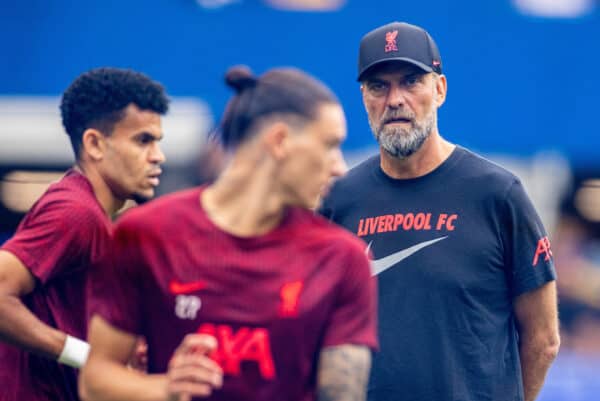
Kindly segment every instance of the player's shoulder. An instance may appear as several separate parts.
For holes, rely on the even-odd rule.
[[[166,224],[180,224],[185,221],[187,211],[196,205],[199,207],[199,200],[200,188],[196,188],[186,189],[163,195],[150,201],[142,205],[134,207],[126,211],[117,220],[117,229],[123,230],[143,228],[151,231],[155,229],[159,230]]]
[[[344,228],[334,223],[320,215],[308,210],[303,210],[298,213],[302,213],[303,224],[296,230],[305,238],[303,242],[321,248],[332,246],[338,249],[341,253],[348,252],[356,252],[364,254],[366,243]]]
[[[40,200],[48,201],[61,200],[74,202],[79,200],[79,198],[93,196],[93,189],[88,179],[81,174],[73,170],[69,170],[58,180],[50,183],[40,198]]]
[[[342,204],[352,204],[357,202],[365,196],[369,196],[371,188],[378,185],[374,179],[374,173],[379,167],[379,155],[374,155],[354,166],[342,177],[336,179],[324,201],[324,206],[330,206],[334,204],[338,206]]]
[[[31,208],[29,214],[33,216],[39,216],[43,215],[49,218],[59,219],[63,222],[75,221],[83,224],[93,220],[99,220],[103,221],[109,219],[96,198],[91,184],[85,176],[70,169],[60,180],[50,184],[47,189]]]
[[[373,171],[379,168],[380,160],[379,154],[376,154],[359,163],[353,167],[342,177],[335,182],[338,189],[355,188],[356,185],[363,184],[371,178]]]
[[[518,177],[506,168],[493,161],[481,155],[463,147],[457,146],[456,152],[460,153],[463,170],[466,174],[466,176],[484,183],[486,188],[491,189],[500,189],[507,188],[519,181]]]

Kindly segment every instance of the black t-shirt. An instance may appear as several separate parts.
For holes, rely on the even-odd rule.
[[[364,239],[373,258],[372,270],[378,276],[379,294],[379,325],[380,351],[374,359],[369,386],[369,401],[473,401],[488,400],[521,401],[523,397],[517,333],[513,316],[513,299],[556,278],[549,242],[543,226],[520,182],[513,174],[459,146],[446,161],[434,171],[420,178],[400,180],[392,179],[381,170],[379,156],[371,158],[352,170],[335,184],[322,206],[321,213]]]

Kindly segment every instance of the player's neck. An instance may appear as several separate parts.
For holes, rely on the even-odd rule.
[[[201,204],[211,221],[222,230],[231,234],[242,237],[251,237],[265,234],[277,227],[285,214],[285,208],[282,198],[273,187],[274,180],[270,176],[270,167],[262,165],[233,164],[227,167],[216,181],[203,192],[200,200]]]
[[[124,205],[124,200],[115,197],[106,182],[97,170],[88,166],[84,163],[76,163],[73,169],[86,177],[91,184],[94,194],[100,205],[106,214],[111,217],[115,215],[118,210]]]
[[[450,155],[456,146],[445,140],[437,132],[433,132],[427,139],[419,150],[409,157],[401,159],[392,156],[382,149],[380,150],[381,158],[381,168],[390,177],[396,179],[408,179],[421,177],[431,172],[441,165]]]

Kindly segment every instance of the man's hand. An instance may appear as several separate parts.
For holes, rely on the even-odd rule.
[[[210,396],[213,390],[221,388],[223,380],[223,373],[221,367],[208,356],[217,346],[217,342],[215,338],[209,335],[203,334],[189,334],[184,339],[174,353],[169,364],[167,375],[167,387],[170,401],[189,401],[192,397],[197,396],[206,397]]]

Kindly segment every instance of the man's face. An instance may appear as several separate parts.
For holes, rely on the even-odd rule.
[[[334,104],[323,104],[319,109],[318,118],[307,123],[300,131],[292,133],[290,137],[290,149],[289,156],[282,164],[280,172],[284,188],[291,198],[291,203],[303,207],[313,209],[317,207],[321,196],[327,193],[333,179],[345,173],[346,167],[341,151],[340,146],[346,136],[346,120],[341,106]]]
[[[164,162],[165,158],[158,143],[162,138],[161,116],[153,111],[141,110],[132,103],[125,110],[124,118],[114,125],[112,135],[104,137],[106,145],[103,161],[102,173],[113,194],[119,199],[134,199],[138,201],[148,200],[154,196],[156,187],[159,183],[159,177],[161,173],[160,164]]]
[[[443,101],[445,94],[445,77],[431,73],[427,73],[417,67],[403,63],[390,63],[374,71],[362,82],[361,90],[370,125],[374,135],[380,146],[393,157],[400,158],[406,158],[418,151],[425,141],[436,128],[437,122],[437,109]]]

